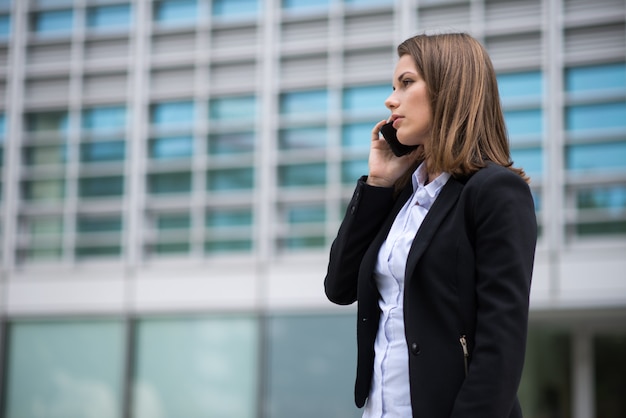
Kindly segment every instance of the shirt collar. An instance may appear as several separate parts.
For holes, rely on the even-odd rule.
[[[419,188],[423,188],[428,194],[431,198],[435,198],[439,193],[441,189],[446,183],[450,177],[449,173],[444,172],[427,184],[425,184],[428,178],[428,174],[425,162],[422,162],[414,172],[412,176],[413,191],[416,192]]]

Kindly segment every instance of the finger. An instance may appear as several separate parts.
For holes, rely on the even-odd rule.
[[[385,123],[387,123],[387,121],[386,120],[382,120],[377,123],[372,130],[371,135],[372,133],[372,141],[375,141],[380,139],[380,130]]]

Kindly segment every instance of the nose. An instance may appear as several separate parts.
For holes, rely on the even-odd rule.
[[[387,108],[391,110],[396,109],[398,106],[398,101],[396,97],[395,92],[392,92],[387,98],[384,103]]]

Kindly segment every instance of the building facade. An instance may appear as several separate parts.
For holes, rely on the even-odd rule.
[[[531,299],[531,319],[527,361],[520,394],[526,417],[626,417],[626,244],[626,4],[625,0],[56,0],[0,0],[0,377],[0,415],[9,418],[52,417],[359,417],[351,395],[355,368],[355,307],[334,307],[322,295],[328,251],[358,176],[367,173],[369,133],[374,123],[388,116],[383,102],[389,93],[397,43],[417,32],[467,31],[485,44],[496,67],[514,161],[531,175],[540,231]]]

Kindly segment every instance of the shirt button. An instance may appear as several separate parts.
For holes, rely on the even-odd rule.
[[[421,351],[420,347],[417,343],[413,342],[410,347],[410,350],[413,355],[419,355]]]

